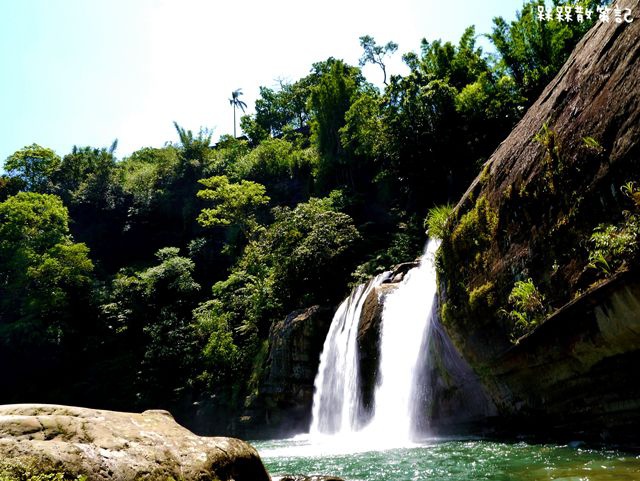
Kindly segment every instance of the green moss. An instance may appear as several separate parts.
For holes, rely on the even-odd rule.
[[[601,151],[602,147],[600,143],[594,138],[589,136],[583,138],[583,142],[585,146],[589,148],[597,151]]]
[[[437,265],[440,278],[444,280],[447,293],[447,301],[441,305],[440,313],[443,323],[461,322],[465,320],[477,320],[490,317],[496,301],[494,282],[490,282],[480,285],[475,284],[474,279],[484,272],[488,265],[490,249],[498,227],[498,214],[484,195],[477,199],[473,208],[458,218],[454,214],[450,219],[444,234]]]
[[[440,309],[440,318],[442,323],[446,325],[448,325],[452,324],[451,308],[448,302],[445,302],[441,304]]]
[[[491,167],[491,163],[486,163],[481,173],[479,178],[479,182],[483,185],[485,185],[489,178]]]
[[[511,200],[513,193],[513,186],[511,183],[505,190],[503,196],[504,199],[508,201],[509,200]]]
[[[9,462],[5,461],[0,461],[0,481],[87,481],[88,477],[85,475],[74,475],[60,471],[49,466],[43,466],[38,460],[29,458]]]
[[[469,295],[469,307],[474,311],[476,311],[492,307],[495,303],[494,286],[493,282],[490,281],[472,290]]]
[[[562,179],[566,170],[566,166],[561,154],[561,144],[557,133],[549,127],[547,123],[545,122],[538,133],[533,139],[545,147],[545,155],[543,159],[545,167],[543,175],[543,182],[538,186],[539,188],[534,193],[534,198],[538,198],[545,193],[555,194],[558,186],[563,184]]]
[[[258,396],[259,394],[259,388],[264,376],[264,372],[269,351],[269,344],[268,340],[264,340],[261,344],[259,349],[258,349],[253,361],[251,374],[247,386],[247,392],[249,393],[245,400],[245,407],[249,407]]]
[[[474,208],[463,215],[451,234],[451,241],[453,249],[459,259],[473,259],[476,264],[484,260],[484,255],[495,233],[498,223],[498,217],[497,213],[489,204],[486,197],[482,196],[477,201]]]

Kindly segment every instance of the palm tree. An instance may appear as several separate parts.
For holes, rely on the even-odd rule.
[[[247,104],[238,98],[243,94],[240,88],[232,92],[232,97],[228,100],[233,107],[234,117],[234,139],[236,136],[236,108],[240,108],[244,114]]]

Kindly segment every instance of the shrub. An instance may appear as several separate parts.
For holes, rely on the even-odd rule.
[[[633,211],[625,210],[623,214],[624,220],[617,224],[602,223],[597,226],[593,231],[588,243],[589,257],[589,267],[597,269],[608,276],[613,274],[627,263],[636,259],[639,253],[638,240],[640,236],[640,198],[640,191],[637,187],[635,182],[628,182],[621,187],[621,192],[633,202]]]
[[[638,232],[632,226],[625,223],[621,225],[605,224],[598,225],[594,230],[589,240],[589,267],[597,269],[608,275],[612,274],[622,266],[625,261],[634,257],[638,250],[638,242],[637,244]]]
[[[546,315],[548,311],[544,303],[545,298],[538,290],[531,278],[524,281],[517,281],[510,293],[508,300],[511,307],[510,311],[503,310],[502,312],[513,322],[512,333],[512,342],[516,342],[521,337],[534,329]]]
[[[445,204],[447,205],[436,206],[430,209],[425,220],[424,225],[427,230],[429,237],[441,239],[446,235],[447,229],[447,223],[454,206],[450,204]]]

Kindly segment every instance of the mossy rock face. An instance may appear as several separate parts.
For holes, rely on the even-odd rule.
[[[500,314],[510,310],[509,295],[516,282],[530,278],[546,300],[545,312],[557,310],[598,281],[596,272],[589,268],[588,239],[600,223],[615,223],[623,219],[623,213],[631,204],[619,188],[626,183],[640,180],[639,144],[640,132],[640,64],[635,61],[640,53],[640,23],[625,24],[599,23],[586,34],[559,73],[495,152],[449,216],[439,258],[442,316],[451,337],[476,368],[489,364],[511,346],[513,323]],[[625,8],[640,8],[639,0],[624,1]]]
[[[140,414],[108,411],[56,405],[20,404],[0,406],[0,479],[26,481],[30,478],[57,481],[83,479],[90,481],[109,480],[126,481],[139,479],[154,480],[231,480],[240,481],[261,480],[268,481],[269,477],[254,448],[240,440],[231,438],[210,438],[197,436],[176,423],[169,412],[158,410],[146,411]]]
[[[620,24],[600,22],[585,35],[563,67],[496,151],[449,216],[439,255],[440,311],[443,325],[456,347],[488,388],[501,416],[531,420],[534,429],[543,429],[564,423],[566,430],[622,432],[640,423],[640,396],[637,392],[637,361],[640,351],[637,319],[617,307],[607,318],[596,314],[628,289],[637,303],[637,279],[640,265],[625,264],[630,273],[596,292],[592,287],[606,280],[590,266],[588,245],[595,228],[603,223],[616,225],[625,219],[625,210],[632,209],[635,201],[620,190],[628,182],[640,182],[640,62],[640,23]],[[530,281],[544,304],[539,311],[551,315],[532,326],[533,331],[522,338],[514,338],[514,320],[507,315],[513,308],[510,294],[519,281]],[[622,8],[640,9],[640,0],[621,1]],[[620,324],[626,328],[613,337],[607,333]],[[508,421],[515,430],[524,425]],[[580,413],[568,417],[567,411]]]

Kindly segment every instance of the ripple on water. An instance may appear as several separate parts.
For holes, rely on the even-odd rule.
[[[529,445],[525,443],[501,443],[485,441],[431,441],[418,445],[377,450],[373,446],[353,441],[342,443],[326,440],[320,442],[306,437],[300,437],[295,439],[253,442],[272,475],[293,474],[325,474],[339,476],[349,481],[449,481],[453,480],[522,481],[640,481],[640,458],[619,451],[587,449],[556,445]]]

